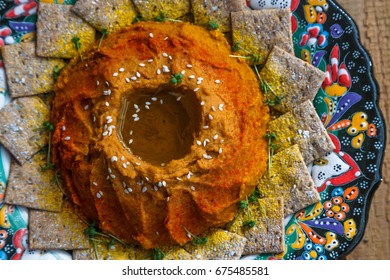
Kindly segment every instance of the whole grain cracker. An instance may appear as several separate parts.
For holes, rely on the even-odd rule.
[[[205,27],[209,26],[210,20],[218,24],[218,29],[222,32],[231,32],[231,12],[235,12],[247,9],[246,0],[191,0],[192,12],[194,16],[194,20],[195,24]]]
[[[312,101],[320,88],[326,75],[323,71],[285,51],[278,47],[274,47],[268,58],[266,63],[260,73],[263,82],[267,83],[270,89],[273,93],[281,98],[281,104],[272,107],[283,113],[286,113],[307,100],[311,100]]]
[[[30,250],[34,250],[39,249],[39,250],[58,249],[70,250],[77,249],[86,249],[90,248],[89,240],[85,233],[87,226],[76,213],[76,209],[74,207],[69,201],[64,200],[62,211],[58,213],[39,210],[29,210],[29,246]]]
[[[311,101],[307,100],[293,109],[292,111],[287,113],[268,123],[268,128],[271,133],[275,133],[277,136],[274,142],[278,148],[275,152],[277,152],[295,144],[298,144],[306,165],[324,156],[335,149],[334,145],[318,115]]]
[[[73,7],[72,10],[75,13],[98,30],[101,31],[104,29],[110,32],[117,31],[125,27],[130,26],[136,17],[137,13],[133,4],[130,0],[78,0]]]
[[[247,56],[249,51],[259,57],[255,64],[264,64],[269,54],[275,45],[294,56],[294,52],[292,38],[291,16],[290,9],[265,9],[263,10],[244,10],[231,13],[232,31],[233,44],[240,44],[241,49],[236,53]],[[247,61],[252,65],[254,61]]]
[[[185,250],[199,260],[236,260],[240,258],[243,252],[247,239],[244,237],[237,234],[220,229],[209,230],[209,232],[203,236],[207,236],[207,242],[203,244],[194,244],[190,242],[183,246]]]
[[[65,66],[65,62],[61,59],[53,59],[38,57],[36,54],[35,42],[28,42],[19,44],[7,45],[1,48],[1,54],[3,58],[7,77],[8,77],[7,82],[11,97],[20,97],[46,93],[53,90],[54,81],[54,77],[53,75],[55,67],[60,70]]]
[[[178,247],[176,247],[172,249],[167,251],[164,255],[164,260],[193,260],[196,258],[182,248]]]
[[[132,0],[136,8],[139,12],[143,20],[153,20],[157,18],[162,13],[168,18],[177,19],[191,12],[190,0],[162,0],[158,1],[144,0]]]
[[[90,247],[92,248],[87,249],[73,250],[73,259],[76,260],[135,260],[135,252],[138,250],[136,246],[132,245],[128,245],[126,246],[122,244],[117,241],[114,241],[113,244],[110,244],[111,240],[109,238],[96,235],[94,238],[95,242],[95,246],[91,241]]]
[[[320,198],[313,180],[310,174],[299,149],[298,145],[294,145],[281,151],[272,157],[270,171],[259,181],[258,188],[264,197],[283,197],[284,207],[284,215],[286,216],[294,213],[310,205],[320,201]]]
[[[50,117],[50,112],[48,106],[38,97],[34,96],[32,97],[23,97],[14,99],[8,104],[0,110],[0,119],[2,120],[0,123],[0,141],[8,151],[12,154],[19,164],[23,164],[35,154],[43,147],[47,145],[48,141],[48,133],[41,128],[44,122],[49,121]]]
[[[279,253],[283,251],[284,239],[284,230],[283,199],[279,197],[280,198],[262,198],[248,204],[246,208],[241,210],[233,221],[228,225],[227,230],[245,237],[247,242],[244,248],[243,255],[269,253]],[[256,223],[250,228],[245,226],[245,222],[249,220]]]
[[[60,58],[72,58],[78,55],[78,51],[72,38],[79,38],[80,47],[79,51],[82,53],[90,47],[95,41],[96,30],[90,25],[71,11],[73,5],[62,5],[56,4],[40,3],[39,7],[37,23],[36,22],[37,30],[37,48],[36,52],[38,56]]]
[[[55,180],[56,173],[53,169],[43,170],[42,167],[46,162],[46,155],[38,152],[33,158],[21,166],[14,160],[11,161],[10,171],[5,196],[5,203],[23,206],[29,208],[49,211],[60,212],[61,210],[63,194],[60,188],[62,186],[58,186],[59,180]]]

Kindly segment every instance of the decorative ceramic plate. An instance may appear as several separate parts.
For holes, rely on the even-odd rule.
[[[311,173],[320,193],[321,201],[289,217],[286,224],[285,252],[279,255],[259,255],[250,257],[258,259],[337,259],[342,258],[352,251],[362,238],[366,224],[372,196],[381,181],[381,167],[385,142],[385,131],[384,122],[378,107],[378,95],[377,86],[372,74],[372,63],[368,55],[359,42],[357,27],[347,13],[331,0],[250,0],[247,4],[254,9],[292,7],[293,39],[296,56],[327,72],[327,77],[313,102],[336,147],[334,151],[310,166]],[[8,153],[0,149],[0,259],[28,259],[35,258],[58,259],[67,259],[71,256],[65,251],[31,252],[27,250],[27,241],[28,212],[26,208],[2,204],[10,160]],[[37,4],[36,0],[0,0],[0,45],[18,43],[34,39]],[[8,101],[4,70],[1,62],[0,67],[0,107],[4,106]],[[50,0],[54,3],[63,4],[73,4],[75,0]]]

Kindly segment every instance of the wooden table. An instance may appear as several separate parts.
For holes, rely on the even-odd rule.
[[[390,0],[336,0],[351,16],[357,24],[360,31],[360,38],[363,45],[371,55],[373,63],[374,75],[379,85],[380,97],[380,107],[384,116],[387,126],[387,149],[390,149],[390,141],[389,137],[390,125],[390,33],[389,29],[390,25]],[[389,186],[390,182],[390,154],[386,152],[382,169],[383,181],[374,196],[365,233],[361,242],[350,255],[346,259],[390,259],[390,190]]]

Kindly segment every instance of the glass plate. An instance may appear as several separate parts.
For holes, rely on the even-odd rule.
[[[309,166],[311,173],[320,193],[321,201],[293,215],[286,220],[285,239],[285,252],[278,255],[261,255],[244,257],[255,259],[339,259],[345,257],[361,241],[366,225],[371,199],[381,180],[381,168],[385,143],[385,125],[378,106],[379,95],[376,82],[372,74],[372,64],[369,56],[360,43],[357,27],[348,14],[339,7],[335,1],[327,0],[252,0],[247,3],[254,9],[292,7],[293,39],[296,56],[329,73],[329,79],[319,91],[313,102],[319,115],[336,146],[336,150]],[[0,259],[70,259],[70,254],[64,251],[32,252],[27,250],[27,242],[28,212],[26,208],[3,204],[3,200],[10,160],[9,154],[1,147],[0,152]],[[19,1],[0,0],[0,46],[34,40],[37,2],[33,0]],[[8,102],[8,97],[4,69],[1,61],[0,66],[0,109]],[[75,0],[44,0],[60,4],[73,4]]]

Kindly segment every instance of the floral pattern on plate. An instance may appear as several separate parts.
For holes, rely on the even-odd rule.
[[[352,19],[332,0],[247,0],[248,6],[256,9],[263,8],[278,8],[291,7],[292,15],[293,40],[296,56],[326,72],[327,77],[313,102],[319,115],[330,135],[336,147],[334,151],[309,166],[311,173],[320,193],[321,201],[294,214],[286,223],[285,251],[278,255],[268,255],[249,256],[244,258],[269,259],[339,259],[351,251],[361,240],[367,220],[371,198],[381,179],[380,169],[382,164],[385,139],[384,122],[378,107],[378,94],[375,80],[372,75],[370,58],[359,42],[357,29]],[[10,159],[8,153],[1,147],[0,152],[0,259],[71,259],[70,253],[63,251],[28,251],[27,237],[28,213],[26,208],[4,204],[3,200]],[[32,41],[35,37],[35,25],[38,0],[0,0],[0,45]],[[0,59],[0,108],[9,102],[3,64]],[[47,2],[59,4],[74,4],[76,0],[41,0]]]

